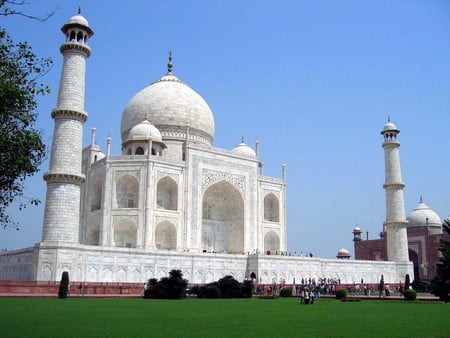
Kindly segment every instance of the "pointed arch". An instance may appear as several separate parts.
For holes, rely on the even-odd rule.
[[[279,222],[279,201],[277,197],[272,193],[270,193],[265,196],[264,201],[264,219],[265,221],[274,222]]]
[[[135,155],[144,155],[145,153],[144,148],[142,147],[137,147],[135,151]]]
[[[120,247],[135,248],[137,241],[137,229],[136,225],[132,220],[126,219],[121,219],[115,224],[114,229],[114,244],[116,247]]]
[[[101,210],[102,192],[102,185],[103,185],[101,180],[97,178],[96,180],[95,178],[93,185],[92,184],[91,201],[91,211]]]
[[[243,199],[239,191],[229,183],[225,181],[220,181],[210,186],[205,192],[203,198],[202,236],[202,249],[211,252],[240,253],[244,251],[244,204]]]
[[[84,244],[97,246],[100,245],[100,224],[96,221],[92,221],[87,225],[86,230],[85,239]]]
[[[177,244],[177,236],[176,227],[171,223],[167,221],[163,221],[157,225],[155,232],[155,244],[156,248],[163,250],[176,250]]]
[[[139,186],[139,182],[136,177],[129,174],[125,174],[127,175],[122,176],[117,180],[116,185],[116,190],[117,208],[137,208],[138,206]]]
[[[158,181],[157,188],[157,207],[162,209],[171,210],[178,210],[178,185],[171,177],[167,176],[162,178]]]
[[[413,278],[417,280],[420,279],[419,261],[419,257],[416,251],[410,248],[408,249],[409,259],[411,263],[412,261],[413,265],[413,270],[414,274]]]
[[[266,252],[270,251],[272,253],[276,253],[274,252],[280,251],[280,241],[279,237],[275,232],[271,230],[272,231],[267,232],[265,236],[264,237],[264,252]]]

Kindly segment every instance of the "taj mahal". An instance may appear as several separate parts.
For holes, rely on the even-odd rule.
[[[406,274],[413,276],[413,266],[408,257],[408,245],[399,152],[398,128],[390,121],[382,129],[385,166],[386,219],[384,223],[386,246],[385,260],[324,259],[317,257],[304,257],[274,254],[287,251],[286,192],[286,166],[281,164],[281,178],[263,176],[257,141],[253,148],[243,141],[230,150],[213,147],[215,124],[213,112],[203,98],[175,75],[171,54],[164,75],[136,94],[126,105],[121,118],[121,154],[111,154],[112,138],[108,137],[104,151],[97,142],[95,129],[84,131],[83,126],[88,117],[84,109],[86,64],[91,52],[88,42],[94,33],[86,19],[79,12],[61,27],[65,38],[60,48],[63,64],[56,106],[51,112],[54,128],[49,167],[43,176],[47,188],[41,241],[33,247],[0,253],[0,280],[59,281],[63,272],[68,270],[71,280],[86,282],[119,282],[142,283],[151,278],[166,277],[171,269],[179,269],[190,283],[208,283],[230,274],[238,280],[254,278],[261,283],[271,283],[282,279],[289,283],[310,278],[338,278],[343,283],[353,283],[362,280],[376,284],[382,274],[388,284],[404,280]],[[82,147],[83,132],[91,132],[91,143]]]

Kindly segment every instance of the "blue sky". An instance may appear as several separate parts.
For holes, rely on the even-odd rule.
[[[41,23],[17,17],[2,18],[2,24],[16,41],[27,40],[37,55],[53,57],[54,66],[42,81],[52,86],[52,93],[39,99],[38,129],[42,129],[45,141],[50,147],[53,127],[50,111],[55,107],[62,60],[58,47],[65,40],[60,28],[80,7],[95,33],[89,43],[93,53],[88,61],[85,108],[90,117],[85,125],[84,144],[88,145],[90,129],[96,126],[98,143],[105,149],[107,135],[111,135],[114,154],[120,154],[120,120],[123,109],[134,94],[165,74],[168,50],[173,52],[174,73],[200,94],[209,104],[214,114],[216,126],[214,146],[231,150],[243,138],[253,147],[256,139],[260,139],[260,158],[264,163],[264,175],[280,177],[282,162],[287,163],[288,248],[293,251],[307,251],[322,257],[334,257],[340,248],[345,247],[353,254],[352,230],[357,225],[372,238],[377,237],[385,218],[384,177],[384,161],[380,131],[389,116],[401,131],[399,135],[406,214],[416,207],[420,198],[443,218],[450,214],[450,156],[450,1],[407,1],[247,1],[180,1],[32,0],[27,10],[37,16],[56,10],[48,21]],[[12,249],[34,245],[41,237],[43,210],[43,205],[20,212],[14,207],[9,211],[21,225],[21,230],[6,229],[0,232],[0,248]],[[41,175],[49,166],[45,162],[40,173],[26,182],[26,194],[44,199],[46,187]]]

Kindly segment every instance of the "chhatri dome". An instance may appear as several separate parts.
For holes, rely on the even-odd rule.
[[[69,19],[68,23],[64,24],[62,28],[61,29],[64,33],[70,28],[80,28],[80,29],[85,31],[88,33],[88,37],[92,37],[93,33],[92,29],[89,26],[87,19],[83,16],[81,14],[81,9],[79,6],[78,13],[74,16],[73,16]]]
[[[398,130],[396,126],[390,121],[390,118],[388,118],[388,122],[384,125],[383,130],[383,132],[394,131],[398,132]]]
[[[239,156],[251,158],[256,158],[256,152],[249,146],[245,143],[244,142],[243,137],[241,143],[232,149],[232,153]]]
[[[71,24],[78,24],[89,27],[89,25],[87,19],[84,18],[81,14],[77,14],[77,15],[71,17],[68,23]]]
[[[129,132],[127,137],[127,141],[135,141],[150,140],[162,142],[162,137],[160,131],[153,125],[147,120],[144,120],[144,121],[138,124],[132,128]]]
[[[169,54],[168,73],[139,92],[130,100],[123,111],[121,123],[121,132],[122,142],[126,141],[129,133],[132,128],[147,118],[161,133],[164,140],[184,141],[188,130],[190,140],[204,146],[211,147],[214,136],[215,127],[213,114],[210,108],[203,98],[193,90],[186,84],[177,78],[172,72],[172,61],[171,54]]]
[[[338,252],[336,258],[341,259],[349,259],[351,257],[350,253],[347,249],[343,248],[341,248]]]
[[[420,202],[417,207],[413,210],[407,218],[408,223],[407,227],[409,228],[426,226],[435,227],[441,229],[442,223],[440,217],[422,201],[422,198],[420,198]]]

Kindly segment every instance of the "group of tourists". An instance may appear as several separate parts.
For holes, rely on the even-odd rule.
[[[316,287],[305,286],[301,285],[299,289],[300,289],[299,295],[300,299],[300,304],[304,304],[306,305],[310,304],[314,304],[314,299],[316,298],[320,298],[320,289],[318,289],[316,285]]]

